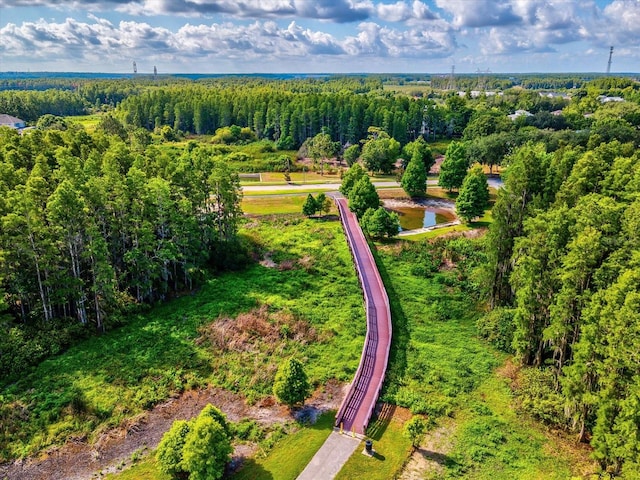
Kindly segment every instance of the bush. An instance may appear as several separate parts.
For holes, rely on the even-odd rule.
[[[161,471],[173,476],[178,476],[187,472],[183,463],[183,450],[187,436],[191,429],[190,423],[184,420],[177,420],[163,436],[156,451],[156,457]]]
[[[307,376],[303,368],[302,363],[294,358],[293,357],[281,364],[276,374],[273,389],[273,393],[280,402],[290,406],[304,402],[311,392],[311,385],[309,384]]]
[[[403,434],[405,437],[410,439],[413,447],[416,448],[419,446],[426,432],[427,428],[427,423],[424,418],[420,416],[414,415],[411,419],[406,422],[404,426]]]
[[[209,416],[201,414],[194,423],[185,440],[182,463],[189,474],[190,480],[217,480],[223,476],[225,467],[230,459],[233,450],[230,440],[221,424]]]
[[[508,353],[513,353],[514,351],[512,344],[515,327],[513,320],[514,312],[512,309],[499,307],[494,309],[478,319],[477,324],[479,335],[484,338],[497,348]]]
[[[231,440],[233,436],[232,428],[228,423],[224,414],[215,406],[208,404],[203,409],[195,420],[188,422],[184,420],[176,420],[170,429],[164,435],[156,451],[156,458],[160,466],[161,471],[175,477],[181,477],[189,474],[189,479],[216,479],[221,477],[232,452]]]
[[[550,424],[561,425],[566,425],[567,420],[564,414],[564,399],[560,392],[556,387],[556,382],[552,369],[528,368],[520,371],[519,383],[519,387],[516,393],[522,407],[526,412],[543,421]]]

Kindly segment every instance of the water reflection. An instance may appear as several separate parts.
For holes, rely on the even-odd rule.
[[[397,207],[389,208],[389,210],[398,213],[400,224],[400,231],[409,230],[413,230],[450,222],[456,218],[453,212],[445,209],[441,209],[426,207],[406,207]]]

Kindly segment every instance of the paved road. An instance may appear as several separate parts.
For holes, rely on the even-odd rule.
[[[291,183],[293,184],[271,185],[245,185],[241,187],[244,192],[257,192],[280,191],[284,190],[291,191],[301,190],[302,191],[306,191],[314,189],[331,190],[338,190],[340,186],[340,183],[323,183],[315,184],[309,183],[305,184],[301,184]],[[373,182],[374,186],[381,188],[400,187],[400,183],[393,181],[381,181],[379,182]]]
[[[367,331],[361,361],[349,391],[337,415],[336,426],[342,425],[345,431],[365,436],[366,428],[373,412],[385,375],[390,347],[392,330],[388,297],[371,251],[355,216],[348,208],[346,199],[337,197],[336,201],[351,250],[364,294],[366,307]]]
[[[360,439],[333,431],[303,471],[297,478],[297,480],[331,480],[336,476],[344,464],[356,450],[361,443]]]
[[[339,189],[341,183],[320,183],[316,184],[310,183],[304,184],[290,183],[292,184],[270,185],[245,185],[241,187],[244,192],[257,192],[282,191],[284,190],[294,192],[297,190],[302,192],[315,189],[320,190],[335,191]],[[374,181],[373,184],[378,188],[401,188],[400,183],[395,181]],[[490,187],[498,189],[502,187],[503,183],[500,178],[492,177],[488,177],[488,183]],[[428,179],[427,185],[436,186],[439,180],[436,179]]]

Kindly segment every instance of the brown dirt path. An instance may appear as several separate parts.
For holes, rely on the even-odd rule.
[[[48,480],[52,479],[81,480],[94,479],[102,474],[115,472],[118,468],[131,463],[131,456],[135,453],[155,449],[162,436],[170,427],[174,420],[194,418],[209,403],[218,407],[226,414],[228,419],[235,422],[245,418],[251,418],[265,425],[293,420],[292,414],[287,407],[275,404],[272,398],[267,398],[257,405],[247,405],[243,396],[224,390],[211,387],[206,389],[188,391],[157,406],[151,410],[127,421],[119,427],[105,432],[93,443],[88,443],[86,439],[72,439],[62,446],[50,449],[36,458],[23,459],[0,465],[0,479],[21,480]],[[315,411],[337,410],[344,393],[345,386],[330,381],[324,388],[318,390],[306,403],[306,408]],[[238,465],[251,450],[241,444],[234,454],[234,463]]]

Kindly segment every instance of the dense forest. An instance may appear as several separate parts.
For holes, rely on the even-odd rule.
[[[73,336],[86,334],[89,325],[100,331],[120,321],[121,315],[136,305],[154,302],[182,289],[190,289],[202,279],[207,268],[232,266],[237,223],[240,213],[238,176],[205,148],[191,144],[178,155],[164,155],[151,145],[146,147],[139,143],[133,148],[116,135],[89,134],[82,128],[56,129],[38,129],[24,135],[3,127],[0,131],[0,207],[2,267],[0,271],[2,298],[15,323],[0,340],[0,364],[4,375],[16,374],[73,341]]]
[[[503,350],[513,353],[523,366],[518,394],[524,409],[546,422],[575,433],[581,441],[590,441],[602,469],[615,475],[640,471],[640,365],[638,361],[640,317],[640,84],[627,78],[598,78],[589,82],[566,76],[555,79],[521,78],[518,85],[498,77],[504,89],[500,95],[472,95],[433,89],[426,95],[410,96],[384,90],[385,81],[408,84],[421,79],[377,76],[287,80],[243,79],[83,81],[73,88],[0,92],[0,111],[31,121],[37,128],[22,135],[8,128],[0,128],[0,308],[3,312],[0,363],[4,376],[16,375],[95,329],[100,331],[122,322],[130,309],[161,300],[200,283],[210,269],[235,267],[245,259],[235,235],[241,213],[238,175],[231,164],[242,155],[220,147],[219,143],[244,143],[259,140],[271,150],[319,149],[322,139],[333,153],[361,159],[370,171],[382,171],[369,158],[408,155],[424,141],[455,139],[450,150],[466,158],[465,169],[476,162],[493,167],[502,164],[504,187],[498,191],[489,232],[479,244],[489,261],[477,267],[486,295],[480,300],[489,312],[478,322],[479,333]],[[106,111],[94,133],[54,116]],[[207,143],[192,141],[174,145],[177,138],[208,133]],[[540,94],[532,89],[565,89],[568,97]],[[529,112],[512,120],[506,117],[518,109]]]
[[[523,364],[536,367],[524,382],[526,400],[533,413],[543,420],[574,430],[582,441],[589,438],[602,467],[612,473],[637,472],[640,467],[638,435],[640,427],[637,408],[640,365],[637,360],[640,319],[640,224],[640,160],[636,143],[598,142],[589,148],[565,147],[551,154],[540,144],[529,144],[510,156],[504,187],[499,193],[493,212],[494,221],[487,239],[487,247],[491,261],[487,281],[494,310],[480,323],[485,334],[518,355]]]

